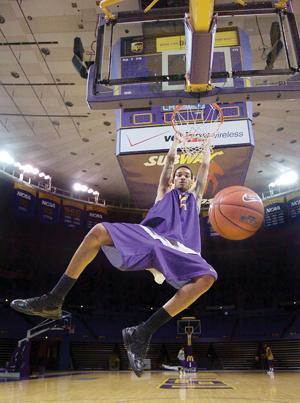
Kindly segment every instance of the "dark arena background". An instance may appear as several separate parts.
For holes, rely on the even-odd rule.
[[[204,256],[218,271],[219,279],[212,289],[180,316],[196,317],[201,320],[201,335],[193,337],[193,351],[201,371],[209,370],[208,381],[213,382],[216,371],[266,371],[264,361],[258,358],[264,342],[271,346],[275,359],[275,371],[299,370],[300,357],[299,264],[300,252],[299,222],[288,222],[272,230],[262,229],[252,238],[238,243],[206,235],[202,237]],[[125,371],[130,367],[121,339],[122,327],[133,325],[145,319],[173,295],[172,287],[165,284],[159,286],[153,282],[151,274],[143,272],[123,273],[112,267],[101,251],[95,260],[81,277],[66,300],[65,309],[73,314],[70,328],[60,331],[48,331],[31,339],[30,376],[38,377],[69,370],[81,374],[86,370]],[[44,293],[54,285],[86,231],[81,229],[68,228],[63,224],[42,224],[37,216],[30,218],[20,217],[13,206],[14,190],[13,183],[2,177],[0,182],[1,200],[0,218],[1,222],[0,240],[1,268],[0,364],[3,368],[10,360],[19,339],[23,339],[27,331],[42,321],[10,310],[9,302],[16,297],[27,297]],[[151,370],[162,370],[162,364],[176,367],[178,350],[185,342],[185,335],[177,335],[176,318],[155,333],[151,346],[148,365]],[[117,208],[108,212],[107,219],[111,221],[138,222],[142,217],[141,213]]]
[[[160,0],[149,14],[156,22],[139,21],[150,1],[127,0],[111,8],[119,14],[121,28],[106,23],[98,4],[91,0],[16,1],[0,0],[0,350],[0,402],[207,402],[216,403],[299,402],[300,340],[300,225],[299,148],[300,42],[298,30],[300,10],[298,1],[212,1],[219,14],[215,63],[212,68],[213,89],[206,92],[196,105],[219,102],[225,114],[224,129],[214,145],[208,186],[200,216],[202,255],[217,271],[219,278],[209,291],[155,333],[145,363],[145,374],[139,379],[131,370],[122,337],[122,329],[145,321],[174,295],[174,289],[165,282],[159,286],[149,271],[124,272],[113,267],[101,250],[65,298],[63,319],[54,321],[22,314],[11,309],[10,304],[14,299],[35,297],[49,292],[63,274],[73,254],[91,228],[98,223],[140,223],[153,202],[164,159],[173,138],[170,122],[173,106],[179,103],[193,104],[193,97],[184,89],[185,61],[184,30],[182,24],[159,21],[159,14],[182,20],[190,1]],[[217,192],[231,185],[248,186],[261,197],[264,207],[264,221],[260,229],[248,239],[232,241],[219,236],[210,225],[208,214],[209,202]],[[199,162],[196,158],[186,161],[182,153],[177,162],[188,163],[195,174]],[[286,172],[296,174],[294,183],[279,182],[278,177]],[[177,355],[183,346],[188,357],[186,367],[182,368]],[[112,55],[101,54],[101,44],[112,45]],[[76,181],[85,186],[79,194],[72,186]],[[42,176],[32,170],[37,166]],[[190,325],[193,333],[189,343]]]

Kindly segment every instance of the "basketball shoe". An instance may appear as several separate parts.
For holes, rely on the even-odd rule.
[[[61,319],[62,315],[62,302],[54,297],[50,294],[45,294],[41,296],[33,298],[25,299],[17,299],[12,301],[10,305],[13,309],[19,312],[29,315],[39,316],[51,319]]]
[[[124,345],[126,349],[130,364],[132,369],[139,378],[142,375],[144,370],[144,359],[146,356],[150,344],[151,336],[147,336],[141,327],[142,325],[126,328],[122,330]]]

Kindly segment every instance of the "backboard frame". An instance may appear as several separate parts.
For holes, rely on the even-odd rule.
[[[195,318],[196,317],[184,317],[182,318],[177,320],[177,334],[180,335],[186,335],[190,334],[195,335],[200,335],[201,333],[201,322],[200,320]],[[188,329],[192,329],[192,331],[188,333]]]
[[[183,6],[172,9],[165,9],[164,13],[159,10],[152,10],[147,14],[138,11],[130,12],[118,12],[116,22],[106,23],[103,16],[99,15],[96,58],[95,64],[89,68],[87,100],[92,109],[109,109],[126,107],[127,108],[138,108],[142,106],[177,104],[211,103],[216,102],[232,102],[300,98],[300,74],[297,81],[284,80],[278,85],[241,88],[219,87],[202,93],[191,93],[181,90],[174,86],[174,91],[159,97],[154,94],[141,94],[134,99],[129,96],[112,94],[113,86],[127,84],[157,82],[163,83],[164,86],[171,82],[176,83],[185,79],[185,74],[110,79],[111,50],[107,50],[107,43],[112,37],[115,25],[120,24],[157,21],[179,20],[184,18],[184,14],[187,10]],[[270,1],[262,3],[250,3],[244,7],[232,4],[218,5],[215,10],[219,17],[233,15],[239,16],[276,14],[279,18],[282,31],[284,31],[282,16],[286,16],[287,24],[290,31],[295,65],[291,66],[288,60],[289,68],[282,69],[262,70],[224,71],[212,74],[212,78],[222,78],[226,79],[277,76],[295,78],[300,72],[300,37],[294,14],[290,9],[280,10],[274,6],[274,2]]]

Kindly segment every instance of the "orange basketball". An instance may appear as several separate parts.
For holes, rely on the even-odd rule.
[[[256,193],[247,187],[239,186],[232,186],[224,189],[217,193],[210,205],[209,212],[209,220],[214,230],[219,233],[222,237],[232,240],[240,240],[245,239],[251,236],[261,227],[264,217],[264,207],[261,199]]]

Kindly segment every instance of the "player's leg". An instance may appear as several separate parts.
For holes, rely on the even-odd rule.
[[[269,359],[267,360],[268,366],[268,373],[270,373],[274,372],[274,360]]]
[[[102,224],[96,224],[85,237],[73,256],[64,274],[53,289],[47,294],[40,297],[25,299],[12,300],[11,307],[17,311],[31,315],[36,315],[44,317],[57,319],[61,317],[62,305],[67,294],[75,283],[77,279],[86,267],[96,256],[101,246],[108,245],[113,245],[110,235]]]
[[[96,224],[85,237],[73,256],[64,274],[74,279],[77,279],[88,264],[95,258],[98,253],[101,246],[108,245],[113,245],[112,239],[106,229],[102,224]]]
[[[213,284],[215,280],[214,276],[207,275],[202,276],[194,278],[191,282],[185,285],[180,289],[177,292],[163,307],[168,314],[173,317],[188,307],[210,288]]]
[[[141,376],[144,368],[144,363],[143,361],[146,355],[152,335],[163,325],[189,306],[195,301],[211,287],[215,280],[214,276],[208,275],[204,275],[192,279],[191,281],[178,290],[176,294],[161,308],[156,312],[145,322],[137,326],[123,329],[123,338],[124,342],[132,368],[137,376]]]

